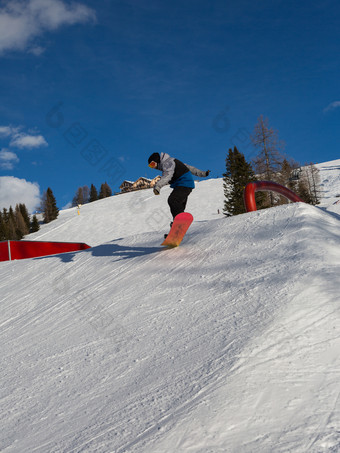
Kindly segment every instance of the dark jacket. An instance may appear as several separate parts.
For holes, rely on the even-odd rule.
[[[194,188],[195,187],[193,179],[192,174],[196,176],[203,177],[207,176],[207,172],[198,169],[189,165],[183,163],[177,159],[171,157],[166,153],[160,153],[160,161],[157,168],[162,171],[162,176],[160,180],[155,184],[155,189],[159,192],[161,188],[168,184],[169,184],[173,187],[181,186]]]

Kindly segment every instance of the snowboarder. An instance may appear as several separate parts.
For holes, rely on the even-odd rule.
[[[168,184],[174,189],[168,198],[168,202],[173,219],[178,214],[184,212],[189,194],[190,194],[195,187],[193,175],[200,177],[207,177],[211,170],[202,171],[192,166],[183,163],[177,159],[171,157],[166,153],[158,153],[156,152],[151,155],[148,160],[148,167],[162,171],[162,176],[154,186],[153,191],[155,195],[159,195],[161,188]]]

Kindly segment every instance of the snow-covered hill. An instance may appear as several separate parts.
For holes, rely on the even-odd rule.
[[[323,195],[320,206],[326,207],[327,210],[333,212],[340,214],[340,159],[316,165],[320,172],[321,187],[322,195]]]
[[[0,263],[1,291],[0,450],[4,452],[134,452],[138,453],[297,452],[340,452],[340,338],[339,305],[340,243],[340,204],[334,204],[340,191],[340,160],[319,165],[324,193],[321,207],[294,204],[229,218],[217,213],[223,209],[222,180],[200,181],[190,197],[187,210],[193,213],[195,220],[179,249],[164,250],[159,245],[170,220],[166,200],[169,190],[164,188],[158,198],[150,190],[121,195],[83,206],[79,216],[76,209],[64,210],[58,219],[28,238],[46,240],[85,241],[94,248],[85,251],[29,260]]]
[[[167,200],[171,190],[168,186],[163,188],[159,196],[155,196],[151,189],[127,193],[94,202],[94,203],[82,205],[79,216],[77,208],[73,208],[61,211],[58,219],[42,228],[39,232],[29,235],[29,240],[48,240],[65,241],[63,240],[86,242],[91,246],[98,245],[116,238],[125,237],[130,235],[146,233],[152,231],[158,231],[158,238],[162,237],[164,233],[169,231],[169,226],[171,218]],[[196,183],[196,188],[188,198],[187,210],[192,213],[196,222],[217,219],[219,209],[222,217],[223,201],[224,197],[222,179],[210,179]],[[159,244],[159,238],[154,244]]]

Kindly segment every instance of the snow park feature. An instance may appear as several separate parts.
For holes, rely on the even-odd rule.
[[[17,260],[47,256],[90,249],[90,246],[84,243],[53,242],[47,241],[29,241],[23,240],[19,241],[12,240],[0,242],[0,261],[6,261]]]
[[[94,246],[87,251],[35,259],[0,262],[0,334],[1,356],[0,379],[0,452],[5,453],[87,452],[106,453],[332,453],[340,451],[340,310],[339,291],[340,259],[340,204],[334,204],[340,191],[340,160],[319,165],[322,195],[318,208],[305,203],[293,203],[230,217],[221,214],[224,203],[223,179],[212,179],[200,181],[189,197],[187,209],[195,218],[179,247],[170,249],[159,246],[164,233],[168,232],[171,215],[166,202],[171,190],[165,186],[156,198],[149,189],[114,196],[83,205],[80,217],[75,207],[60,211],[59,217],[28,237],[32,240],[83,242]]]
[[[255,182],[251,182],[247,184],[244,190],[244,202],[247,213],[248,212],[256,211],[257,210],[255,198],[255,192],[260,191],[273,191],[282,195],[294,202],[304,202],[301,198],[292,191],[286,187],[274,182],[270,181],[257,181]]]

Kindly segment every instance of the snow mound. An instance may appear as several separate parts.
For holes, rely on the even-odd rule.
[[[166,205],[167,190],[155,198],[150,191],[130,193],[83,206],[79,216],[74,208],[62,212],[59,218],[34,235],[37,240],[72,240],[88,242],[93,248],[85,251],[28,260],[0,263],[2,307],[0,315],[2,358],[1,377],[0,450],[4,452],[124,452],[145,453],[252,452],[335,452],[340,450],[339,324],[340,216],[328,211],[326,203],[321,208],[298,203],[227,218],[216,212],[223,207],[222,180],[209,180],[198,184],[187,206],[195,219],[179,249],[168,250],[159,246],[164,229],[168,228],[169,216]],[[148,219],[160,212],[161,216],[150,223]]]

